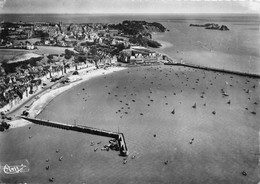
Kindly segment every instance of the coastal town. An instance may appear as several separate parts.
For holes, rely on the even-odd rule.
[[[167,31],[165,27],[159,23],[150,23],[143,21],[123,21],[122,23],[116,24],[91,23],[87,24],[66,24],[61,22],[55,23],[38,22],[34,23],[16,22],[1,22],[0,27],[0,49],[3,51],[26,51],[25,53],[14,55],[7,59],[3,59],[0,64],[0,110],[3,121],[1,130],[3,131],[6,126],[6,121],[13,119],[7,116],[12,110],[34,94],[48,88],[56,82],[64,84],[71,82],[68,77],[70,75],[78,75],[78,70],[91,67],[100,68],[105,68],[111,66],[121,66],[127,64],[133,65],[140,64],[150,64],[159,63],[162,59],[167,60],[168,58],[154,51],[153,48],[159,48],[161,44],[152,39],[152,32],[163,32]],[[43,48],[61,48],[63,52],[57,53],[47,53]],[[25,110],[23,115],[29,115]]]

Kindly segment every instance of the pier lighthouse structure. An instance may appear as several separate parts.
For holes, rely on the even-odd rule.
[[[118,143],[120,150],[120,155],[123,156],[128,156],[128,151],[125,140],[124,135],[123,133],[118,133],[118,137],[117,141],[118,139]]]

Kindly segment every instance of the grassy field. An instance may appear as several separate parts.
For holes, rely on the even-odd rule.
[[[0,62],[3,62],[5,60],[9,60],[20,55],[27,54],[25,53],[30,53],[32,52],[38,54],[47,54],[45,55],[52,54],[56,54],[61,55],[59,54],[65,53],[65,49],[73,49],[71,48],[62,47],[44,46],[37,46],[38,49],[36,50],[31,50],[13,49],[0,49]]]
[[[65,49],[70,49],[72,48],[62,47],[46,46],[37,46],[38,49],[35,51],[35,53],[40,54],[59,54],[59,55],[63,53],[65,53]]]
[[[3,62],[5,60],[9,60],[16,56],[27,53],[32,52],[30,51],[25,50],[11,49],[0,49],[0,62]]]

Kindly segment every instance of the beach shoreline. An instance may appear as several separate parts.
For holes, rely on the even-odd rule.
[[[174,45],[172,43],[165,41],[164,41],[159,38],[164,37],[163,32],[162,34],[158,33],[152,33],[152,36],[153,40],[154,40],[160,43],[161,45],[162,46],[158,48],[155,50],[160,50],[172,47]]]
[[[70,89],[71,89],[77,85],[85,82],[95,77],[97,77],[126,69],[127,68],[121,67],[110,67],[105,70],[104,68],[96,69],[92,67],[93,68],[87,68],[79,71],[79,76],[75,78],[74,76],[74,81],[64,86],[59,86],[53,89],[50,89],[44,92],[43,94],[39,95],[39,98],[33,102],[32,103],[28,111],[30,115],[30,117],[37,117],[45,108],[48,104],[58,96],[64,92]],[[10,124],[10,128],[16,128],[28,125],[31,123],[27,121],[22,119],[17,116],[19,118],[8,122]]]

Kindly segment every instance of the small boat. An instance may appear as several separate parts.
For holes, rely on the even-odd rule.
[[[230,96],[225,92],[221,95],[226,96]]]
[[[175,114],[175,109],[172,109],[174,110],[170,113]]]
[[[245,176],[247,176],[247,173],[244,171],[242,171],[241,174]]]

